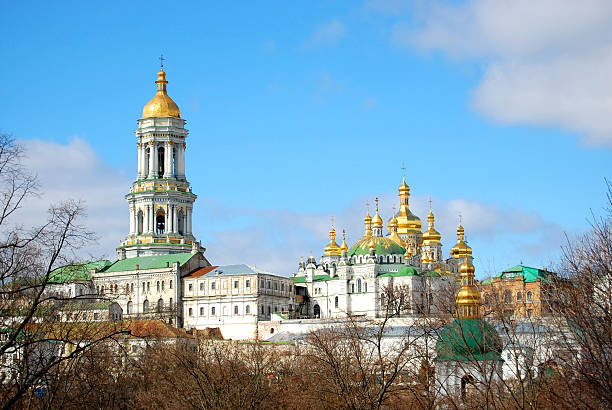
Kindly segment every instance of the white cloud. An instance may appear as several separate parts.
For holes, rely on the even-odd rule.
[[[478,111],[496,120],[512,124],[532,124],[558,127],[579,134],[588,145],[612,145],[612,84],[607,77],[612,67],[612,2],[605,0],[566,1],[550,0],[535,1],[527,0],[471,0],[458,4],[435,2],[417,13],[422,19],[419,25],[399,23],[393,27],[392,41],[397,45],[415,47],[425,50],[439,50],[456,59],[485,59],[485,75],[475,91],[473,103]]]
[[[307,256],[311,250],[318,259],[328,241],[330,218],[334,215],[339,244],[345,228],[349,246],[356,242],[364,233],[363,221],[366,199],[373,203],[373,198],[356,198],[345,208],[329,213],[310,213],[287,210],[230,207],[202,195],[197,199],[194,226],[196,235],[207,249],[206,255],[213,264],[247,263],[282,275],[294,272],[301,256]],[[38,174],[43,190],[42,198],[28,201],[21,211],[21,216],[29,225],[42,222],[49,204],[70,198],[83,199],[87,204],[87,227],[98,235],[100,243],[85,250],[85,255],[116,257],[115,248],[128,232],[128,208],[124,197],[132,182],[130,178],[103,162],[86,141],[75,137],[70,143],[65,144],[36,140],[19,141],[28,150],[25,165]],[[458,213],[462,213],[467,238],[474,248],[475,255],[480,258],[486,258],[497,251],[490,243],[505,248],[508,264],[526,256],[536,257],[544,253],[557,250],[563,239],[562,227],[545,220],[537,214],[466,199],[440,200],[434,198],[433,206],[436,217],[436,228],[442,233],[445,253],[455,244]],[[380,196],[380,212],[385,222],[391,215],[393,206],[398,204],[397,192],[389,192]],[[414,194],[411,198],[411,208],[422,220],[425,228],[428,209],[428,197]]]
[[[87,228],[98,236],[98,243],[84,249],[83,253],[98,257],[105,256],[111,258],[116,256],[115,248],[128,232],[128,209],[124,196],[129,190],[131,182],[129,178],[102,162],[87,142],[76,137],[66,145],[53,142],[37,140],[18,140],[25,148],[27,154],[23,164],[38,176],[42,193],[41,197],[29,199],[19,213],[29,226],[43,222],[49,205],[63,201],[70,198],[84,201],[87,207],[85,222]]]
[[[335,19],[330,22],[317,26],[309,40],[307,40],[305,44],[309,46],[324,45],[332,45],[338,43],[346,34],[346,28],[344,24],[338,20]]]

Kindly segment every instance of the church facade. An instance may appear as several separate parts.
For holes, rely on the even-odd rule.
[[[301,261],[295,278],[297,310],[296,317],[332,318],[353,315],[364,315],[370,317],[383,317],[387,314],[406,316],[421,314],[437,314],[453,305],[453,296],[457,286],[458,271],[462,259],[472,260],[472,249],[466,244],[464,228],[459,224],[457,231],[457,244],[451,249],[449,258],[443,259],[441,235],[435,228],[435,216],[430,208],[427,230],[423,233],[421,219],[411,212],[409,204],[410,188],[404,179],[399,188],[399,210],[387,221],[388,235],[383,235],[383,220],[379,213],[377,200],[374,218],[367,212],[364,220],[365,230],[363,235],[350,249],[344,237],[341,245],[337,245],[335,228],[331,226],[330,239],[318,264],[312,254],[305,262]],[[396,312],[387,312],[389,304],[384,302],[387,297],[399,301],[393,305]]]

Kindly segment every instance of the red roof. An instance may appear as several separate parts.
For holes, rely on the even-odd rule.
[[[195,278],[200,277],[210,272],[218,267],[219,266],[209,266],[207,267],[199,268],[185,276],[185,278]]]

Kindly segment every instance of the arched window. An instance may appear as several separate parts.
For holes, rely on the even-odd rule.
[[[169,283],[169,288],[172,289],[173,287],[173,282],[171,279]]]
[[[361,279],[358,279],[357,281],[357,285],[358,293],[361,293],[362,291],[362,283]]]
[[[151,152],[149,147],[147,147],[145,153],[145,165],[144,169],[145,173],[145,177],[148,177],[149,172],[150,156],[150,152]]]
[[[162,298],[160,298],[157,303],[157,309],[158,313],[160,313],[162,312],[164,307],[164,303]]]
[[[183,235],[184,231],[185,224],[184,221],[184,213],[182,209],[180,209],[177,217],[178,225],[177,230],[180,235]]]
[[[340,307],[339,306],[339,299],[337,295],[334,300],[335,309],[336,308]]]
[[[216,309],[217,308],[213,307],[211,309],[211,315],[214,316],[216,315]]]
[[[159,234],[164,234],[165,230],[165,215],[163,211],[159,211],[157,214],[156,219],[156,233]]]
[[[142,234],[143,232],[143,224],[144,220],[143,211],[141,210],[139,210],[137,214],[137,232],[138,234]]]
[[[188,309],[188,314],[189,316],[193,316],[193,309],[191,308]]]
[[[165,162],[164,164],[165,158],[165,151],[164,147],[159,147],[158,150],[158,176],[161,178],[163,176],[165,169]]]
[[[527,300],[528,302],[532,302],[533,298],[532,292],[530,291],[528,292],[527,293]]]
[[[239,314],[239,310],[238,306],[234,306],[234,315],[238,315]]]
[[[114,288],[115,293],[118,293],[118,285],[116,284],[115,283]]]
[[[203,316],[204,314],[204,307],[200,307],[200,316]]]
[[[355,284],[353,283],[351,283],[351,293],[354,293],[355,291]]]
[[[504,293],[504,302],[507,303],[511,303],[512,301],[512,295],[510,290],[506,290]]]
[[[130,291],[133,292],[134,292],[134,283],[131,283],[130,287]]]
[[[156,284],[157,288],[157,292],[161,291],[160,290],[160,283],[158,280]]]
[[[268,316],[271,315],[271,308],[269,305],[267,308],[267,314]]]
[[[245,314],[250,314],[250,305],[246,305],[245,310]]]
[[[173,298],[170,298],[169,301],[169,308],[172,309],[173,307]]]
[[[466,395],[470,393],[474,385],[474,378],[470,375],[466,375],[461,378],[461,396],[464,400],[466,397]]]
[[[266,312],[264,312],[264,307],[262,304],[261,309],[261,313],[262,315]]]
[[[517,301],[520,302],[522,301],[522,294],[521,292],[517,292]]]
[[[146,299],[143,303],[143,312],[146,313],[149,309],[149,301],[147,300]]]
[[[133,312],[133,306],[132,301],[128,301],[127,306],[127,314],[132,314]]]
[[[364,282],[364,292],[367,293],[368,291],[367,284],[368,286],[367,282]]]
[[[320,306],[317,304],[315,304],[313,310],[314,316],[315,318],[319,318],[320,316]]]

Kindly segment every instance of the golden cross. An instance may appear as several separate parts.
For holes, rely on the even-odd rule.
[[[333,229],[334,227],[334,218],[335,217],[331,216],[331,225]]]
[[[429,204],[429,208],[431,212],[432,209],[432,201],[430,196],[429,198],[429,202],[428,200]]]
[[[375,199],[376,205],[376,211],[378,214],[378,204],[379,200],[377,196]]]
[[[160,58],[161,66],[162,71],[163,69],[163,63],[165,59],[164,60],[163,54],[161,54],[159,60]]]
[[[404,161],[402,164],[403,176],[404,180],[405,178],[405,171],[406,169]]]
[[[370,204],[369,201],[366,201],[367,212],[369,215],[369,208]]]
[[[459,224],[463,223],[462,222],[462,215],[460,211],[459,213]]]

